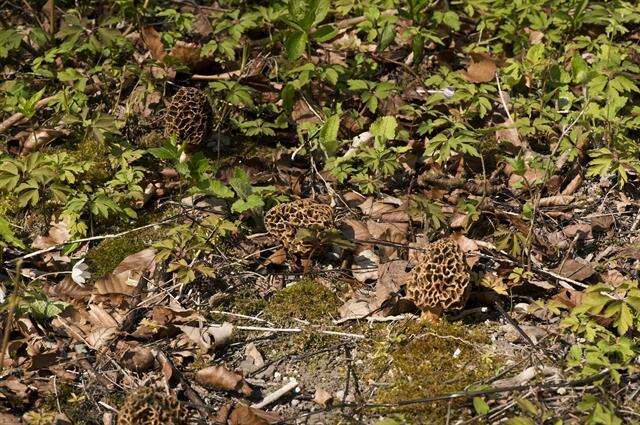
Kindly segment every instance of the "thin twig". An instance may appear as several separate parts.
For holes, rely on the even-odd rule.
[[[272,393],[267,395],[261,402],[252,404],[251,407],[253,408],[260,409],[278,400],[285,395],[294,389],[300,384],[293,378],[291,381]]]
[[[57,244],[50,247],[38,250],[13,259],[5,262],[5,264],[13,264],[17,262],[56,250],[64,246],[77,243],[81,243],[120,237],[131,233],[167,223],[175,220],[178,216],[175,216],[162,221],[127,230],[119,233],[94,236],[90,237],[73,240]]]

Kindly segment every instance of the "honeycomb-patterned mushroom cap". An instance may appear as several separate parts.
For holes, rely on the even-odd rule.
[[[174,394],[169,395],[153,388],[143,387],[132,392],[127,395],[118,416],[117,425],[186,425],[187,421],[186,417],[187,413],[183,405],[179,402]]]
[[[179,140],[186,140],[191,144],[196,145],[202,143],[210,133],[213,113],[211,106],[205,93],[196,88],[190,87],[181,87],[171,100],[165,111],[165,126],[164,133],[165,137],[170,137],[173,133],[177,136]]]
[[[470,281],[470,276],[463,252],[454,240],[446,238],[428,245],[426,252],[421,255],[419,264],[411,271],[407,285],[407,294],[421,310],[433,312],[437,315],[444,310],[462,308],[467,300]]]
[[[265,225],[268,232],[282,241],[285,249],[295,254],[308,254],[314,247],[310,244],[302,241],[296,238],[298,230],[303,229],[309,229],[319,231],[332,227],[333,223],[333,215],[331,207],[328,205],[317,203],[309,199],[301,199],[295,201],[279,204],[268,211],[265,216]]]

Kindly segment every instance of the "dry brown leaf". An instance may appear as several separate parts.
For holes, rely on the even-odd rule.
[[[353,256],[352,273],[354,278],[360,282],[365,282],[369,280],[375,280],[379,277],[378,270],[378,266],[380,262],[379,256],[369,249],[366,249]]]
[[[589,222],[593,229],[597,231],[604,231],[608,230],[612,227],[615,222],[615,217],[611,214],[602,215],[588,216],[583,219]]]
[[[579,258],[577,259],[567,259],[564,263],[553,270],[554,272],[559,274],[564,277],[578,281],[583,281],[587,279],[596,273],[595,269],[591,265],[589,262]]]
[[[383,218],[384,214],[390,213],[396,211],[398,207],[404,203],[400,199],[392,197],[387,197],[380,201],[370,197],[368,198],[357,207],[362,211],[362,213],[368,216],[373,219],[379,219]]]
[[[287,259],[286,248],[280,248],[274,252],[262,263],[260,265],[257,269],[261,269],[271,264],[276,265],[281,265],[286,263]]]
[[[502,125],[507,128],[501,128],[497,130],[495,135],[498,143],[509,143],[513,147],[518,148],[522,146],[522,142],[521,142],[517,128],[513,126],[514,124],[513,120],[508,117]]]
[[[146,347],[141,346],[134,343],[128,343],[118,342],[118,350],[124,350],[121,357],[121,362],[122,366],[129,370],[136,372],[145,372],[153,368],[155,361],[155,357],[152,350]]]
[[[348,300],[339,308],[338,312],[342,318],[355,317],[363,317],[371,312],[369,304],[369,299],[355,299],[353,298]]]
[[[542,32],[528,28],[525,28],[525,32],[527,33],[529,37],[529,41],[530,45],[541,44],[544,37],[544,35]]]
[[[152,273],[155,266],[155,256],[156,250],[149,248],[128,256],[114,269],[113,273],[118,274],[125,271],[129,271],[134,272],[140,275],[148,271]]]
[[[603,277],[603,282],[615,287],[619,286],[622,283],[631,280],[625,276],[617,270],[608,270]]]
[[[485,83],[491,81],[495,78],[496,70],[496,63],[487,56],[483,56],[477,61],[471,60],[466,70],[462,72],[463,77],[468,81],[475,83]]]
[[[162,61],[166,55],[163,44],[161,40],[160,35],[152,26],[145,26],[141,28],[141,33],[143,40],[145,44],[149,49],[152,57],[157,61]]]
[[[369,241],[372,239],[372,235],[370,234],[366,224],[361,221],[350,218],[343,220],[341,228],[343,234],[346,239],[354,241]],[[363,248],[367,248],[371,249],[373,245],[370,243],[361,242],[357,242],[359,247]]]
[[[370,300],[368,308],[371,312],[379,309],[389,300],[393,298],[394,294],[398,293],[402,285],[406,283],[409,274],[406,270],[408,262],[405,260],[395,260],[380,264],[379,271],[379,276],[376,285],[374,297]],[[396,303],[387,303],[391,305],[379,311],[376,315],[385,316],[391,312]]]
[[[62,281],[56,284],[46,284],[44,287],[44,291],[49,297],[61,300],[70,300],[74,299],[79,300],[84,300],[91,294],[91,290],[87,287],[81,286],[74,282],[71,276],[67,275]]]
[[[580,304],[582,299],[583,293],[579,291],[568,289],[563,289],[554,296],[553,295],[552,299],[561,302],[570,308],[573,308]]]
[[[319,405],[324,407],[330,404],[332,404],[331,403],[333,399],[333,395],[327,391],[322,388],[318,387],[315,392],[314,396],[313,401],[314,402]]]
[[[228,416],[228,425],[267,425],[277,423],[280,421],[280,417],[276,413],[263,411],[259,409],[253,408],[243,404],[238,404]]]
[[[542,170],[532,169],[528,168],[525,172],[523,176],[518,175],[514,173],[510,175],[508,183],[509,187],[515,189],[519,183],[520,188],[528,188],[533,186],[538,183],[542,182],[544,179],[544,173]]]
[[[227,391],[234,391],[246,396],[251,395],[253,391],[249,385],[244,380],[241,374],[229,370],[224,366],[218,365],[216,366],[212,366],[199,370],[196,374],[196,382],[202,385],[208,386]]]
[[[50,229],[47,236],[37,236],[31,246],[36,249],[46,249],[54,246],[63,244],[69,241],[71,237],[71,234],[69,230],[70,220],[68,217],[64,217],[61,221],[56,221],[52,220]]]
[[[580,187],[582,184],[583,180],[582,175],[578,173],[567,185],[562,191],[561,194],[564,195],[571,195],[577,191]]]
[[[539,204],[540,208],[541,207],[566,206],[572,204],[576,197],[569,195],[554,195],[556,196],[545,197],[540,199]]]
[[[562,229],[562,233],[568,238],[573,239],[577,234],[579,239],[590,239],[593,237],[592,233],[592,229],[591,225],[584,223],[579,223],[567,226]]]
[[[65,134],[65,132],[59,129],[41,129],[37,131],[30,131],[23,137],[19,137],[21,141],[20,148],[20,153],[24,155],[37,150],[43,146],[51,142],[57,138]]]
[[[109,274],[97,280],[94,286],[93,294],[104,295],[115,295],[113,294],[131,296],[133,293],[137,285],[137,281],[130,281],[130,277],[131,273],[129,271],[125,271],[119,274]]]
[[[214,64],[212,56],[203,56],[201,46],[194,43],[187,43],[180,40],[176,42],[169,54],[169,56],[177,59],[189,69],[193,73],[207,73]]]
[[[211,35],[214,30],[206,14],[198,13],[193,21],[192,32],[198,35],[201,37],[205,38]]]
[[[147,272],[152,273],[155,268],[155,249],[146,249],[128,256],[109,274],[97,280],[94,286],[93,294],[98,295],[116,295],[131,296],[134,292],[142,275]]]

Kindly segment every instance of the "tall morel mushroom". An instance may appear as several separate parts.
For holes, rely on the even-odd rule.
[[[187,140],[190,144],[197,145],[203,142],[208,136],[211,131],[213,115],[212,109],[208,99],[204,92],[196,88],[190,87],[181,87],[171,100],[165,111],[165,124],[164,133],[165,137],[169,137],[174,134],[181,140]]]
[[[126,397],[118,415],[117,425],[182,425],[187,423],[186,410],[183,405],[179,402],[174,394],[167,394],[154,388],[147,387],[143,387],[129,393]]]
[[[431,244],[427,247],[427,251],[420,256],[420,262],[411,272],[406,287],[407,295],[423,313],[423,318],[430,320],[436,320],[446,310],[463,308],[468,298],[470,282],[470,276],[463,252],[455,241],[449,238],[445,238]]]
[[[287,251],[294,254],[304,255],[308,255],[312,253],[314,245],[304,241],[297,237],[299,229],[308,229],[314,231],[321,231],[332,227],[333,223],[333,215],[331,207],[328,205],[317,203],[309,199],[301,199],[290,202],[280,204],[270,209],[266,214],[264,220],[267,231],[281,241]]]

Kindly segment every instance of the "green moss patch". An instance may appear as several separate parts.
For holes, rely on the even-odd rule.
[[[151,244],[160,239],[161,235],[159,231],[152,228],[148,228],[143,230],[131,233],[115,238],[102,240],[98,245],[88,251],[86,257],[86,261],[92,274],[92,278],[97,279],[114,270],[123,259],[150,246]]]
[[[339,305],[339,300],[337,296],[333,291],[312,279],[304,279],[280,291],[273,296],[267,307],[267,313],[273,320],[279,323],[289,322],[293,318],[305,320],[315,324],[326,322],[331,318],[336,316]]]
[[[486,348],[490,341],[488,329],[484,327],[442,322],[431,324],[407,322],[385,342],[378,342],[378,348],[373,370],[378,373],[376,380],[382,373],[385,386],[381,387],[376,396],[376,402],[385,403],[394,403],[406,400],[417,399],[461,391],[493,375],[498,367],[500,360],[491,354]],[[446,416],[448,401],[410,405],[397,410],[405,415],[409,414],[421,423],[443,423]],[[464,404],[465,400],[453,400],[451,406]]]

